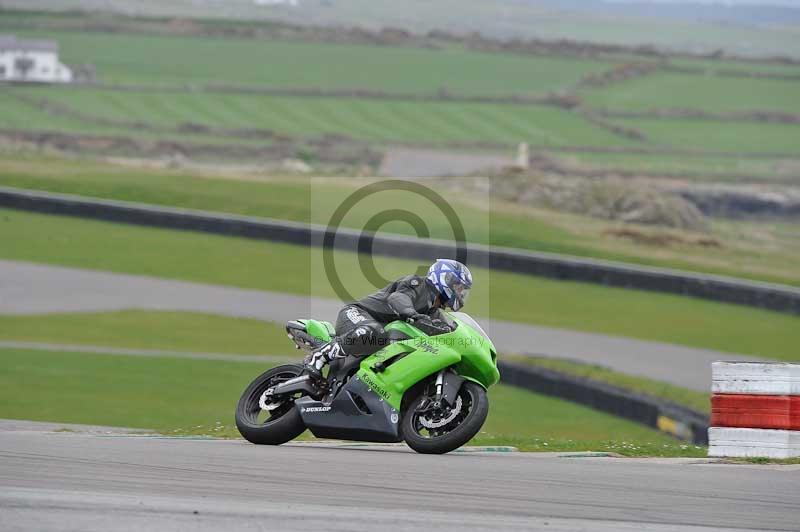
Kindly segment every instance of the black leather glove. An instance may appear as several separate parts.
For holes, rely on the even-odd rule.
[[[429,315],[423,314],[415,314],[407,319],[407,322],[431,336],[452,332],[449,326],[441,320],[433,320]]]
[[[421,321],[430,320],[430,316],[426,314],[416,313],[411,315],[406,318],[406,322],[412,324],[418,321]]]

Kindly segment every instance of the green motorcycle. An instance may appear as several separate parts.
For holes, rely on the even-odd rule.
[[[308,429],[315,437],[375,442],[404,442],[417,452],[435,454],[447,453],[467,443],[481,428],[488,414],[487,389],[499,380],[496,349],[479,324],[464,312],[441,313],[446,322],[445,332],[432,336],[406,322],[398,321],[386,325],[386,346],[366,358],[347,357],[331,361],[324,384],[320,386],[305,373],[302,365],[290,364],[272,368],[255,379],[245,390],[236,408],[236,424],[241,435],[251,443],[278,445],[292,440]],[[298,347],[310,351],[330,340],[335,333],[332,324],[315,320],[297,320],[288,322],[287,332]]]

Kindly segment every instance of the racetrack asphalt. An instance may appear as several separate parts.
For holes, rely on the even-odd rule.
[[[453,530],[583,530],[604,531],[800,530],[800,466],[722,464],[700,459],[631,459],[553,456],[533,453],[457,453],[441,456],[418,455],[410,451],[335,448],[305,444],[277,447],[257,446],[238,440],[177,439],[101,432],[52,432],[54,425],[0,421],[0,531],[103,530],[265,530],[296,531]]]
[[[33,315],[60,312],[86,312],[140,309],[190,311],[258,319],[280,323],[300,317],[311,317],[333,320],[342,304],[336,300],[148,277],[4,260],[0,260],[0,314]],[[620,372],[652,378],[700,391],[710,390],[711,362],[719,360],[759,360],[755,357],[683,346],[488,319],[479,319],[501,354],[508,353],[550,356],[603,365]]]

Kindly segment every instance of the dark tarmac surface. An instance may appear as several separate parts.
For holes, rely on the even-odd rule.
[[[800,530],[800,466],[728,465],[697,459],[654,459],[580,458],[524,453],[458,453],[442,456],[417,455],[402,448],[375,451],[368,447],[352,449],[306,444],[277,447],[256,446],[239,441],[158,438],[93,428],[76,432],[47,432],[57,426],[18,422],[0,422],[0,530],[106,530],[358,530],[595,530],[599,531]]]

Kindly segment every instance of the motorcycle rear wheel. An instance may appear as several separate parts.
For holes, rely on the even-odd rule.
[[[452,420],[447,421],[453,411],[442,410],[439,421],[432,421],[430,410],[425,413],[418,412],[425,401],[430,399],[424,391],[409,403],[401,421],[401,433],[406,443],[416,452],[426,454],[445,454],[458,448],[470,441],[481,428],[488,414],[489,404],[486,390],[473,382],[465,381],[460,388],[456,400],[456,406],[461,404]],[[440,427],[430,428],[424,427],[425,423],[429,424],[446,423]]]
[[[291,398],[274,410],[270,411],[265,420],[259,419],[264,415],[259,403],[262,394],[271,387],[288,378],[299,376],[303,370],[302,366],[287,364],[270,369],[257,377],[244,391],[237,405],[235,416],[237,428],[242,436],[248,441],[255,444],[278,445],[288,442],[300,435],[306,427]]]

